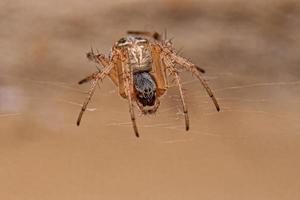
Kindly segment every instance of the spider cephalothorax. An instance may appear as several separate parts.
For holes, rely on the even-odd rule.
[[[159,98],[167,92],[168,84],[167,76],[173,76],[178,86],[183,107],[183,111],[185,118],[186,130],[189,130],[189,120],[187,108],[185,103],[178,70],[176,66],[180,66],[192,72],[198,78],[210,97],[211,97],[215,106],[218,111],[220,110],[218,103],[211,90],[201,75],[205,71],[181,56],[177,55],[170,40],[162,40],[159,34],[155,32],[154,34],[147,32],[133,31],[129,31],[129,36],[122,38],[116,42],[112,49],[110,56],[107,58],[102,54],[94,54],[93,50],[87,54],[88,59],[92,60],[103,67],[100,71],[93,74],[80,81],[80,84],[88,81],[92,81],[92,83],[87,100],[84,102],[77,121],[77,125],[79,125],[83,114],[90,100],[94,93],[98,81],[108,75],[113,82],[119,89],[119,94],[129,102],[129,109],[134,130],[137,137],[139,136],[134,113],[133,104],[135,101],[142,114],[150,114],[156,112],[160,104]],[[139,36],[143,35],[149,38]],[[152,38],[154,40],[148,40]]]
[[[133,71],[134,72],[147,71],[151,71],[152,67],[152,59],[151,50],[149,45],[149,41],[145,38],[140,37],[136,36],[132,36],[128,36],[120,39],[116,44],[116,48],[126,49],[128,56],[129,60],[128,60]]]
[[[156,85],[155,78],[151,74],[153,62],[151,51],[151,47],[149,43],[148,39],[138,36],[134,36],[130,35],[120,39],[116,44],[116,48],[124,50],[128,57],[128,64],[132,70],[133,82],[133,88],[135,91],[135,95],[133,98],[137,99],[137,104],[139,108],[143,114],[149,114],[154,113],[157,109],[159,105],[159,101],[156,97]]]

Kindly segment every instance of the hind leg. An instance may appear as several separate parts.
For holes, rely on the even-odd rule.
[[[186,131],[190,130],[189,129],[189,118],[188,111],[185,101],[183,92],[181,82],[177,71],[173,66],[169,65],[169,68],[168,68],[172,76],[173,74],[174,78],[175,76],[176,82],[178,86],[179,91],[182,105],[183,109],[183,111],[185,118]]]
[[[202,77],[200,72],[201,72],[197,66],[186,59],[182,57],[177,55],[169,49],[166,48],[163,50],[165,55],[164,54],[163,59],[166,61],[164,62],[168,62],[174,65],[174,64],[178,64],[180,66],[192,72],[199,80],[209,96],[212,100],[215,106],[217,111],[220,111],[220,108],[216,98],[214,95],[214,94],[203,77]]]
[[[159,97],[163,95],[166,91],[168,86],[167,85],[167,80],[166,67],[164,63],[161,59],[161,49],[159,45],[155,44],[154,44],[152,45],[151,46],[152,57],[153,61],[153,65],[151,73],[155,78],[157,86],[157,97]]]

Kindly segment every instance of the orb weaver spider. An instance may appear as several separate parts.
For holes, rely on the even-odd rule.
[[[179,91],[184,114],[186,131],[189,131],[189,117],[179,76],[179,70],[174,66],[178,66],[192,72],[199,80],[212,100],[217,110],[221,110],[213,93],[204,79],[200,74],[206,72],[202,69],[186,59],[178,55],[173,47],[171,40],[163,39],[157,32],[127,31],[128,35],[115,43],[108,58],[104,55],[100,53],[95,54],[92,49],[87,55],[88,59],[103,67],[98,71],[80,81],[79,84],[91,81],[91,85],[86,99],[79,114],[77,121],[77,125],[79,126],[83,114],[95,91],[96,85],[108,75],[114,84],[118,87],[120,96],[128,100],[129,106],[129,110],[133,127],[136,137],[139,137],[139,134],[133,107],[133,103],[136,102],[138,109],[144,114],[151,114],[156,112],[160,104],[159,98],[165,94],[168,88],[168,76],[172,76],[175,78]]]

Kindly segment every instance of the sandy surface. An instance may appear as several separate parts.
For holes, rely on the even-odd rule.
[[[300,4],[291,0],[281,1],[277,0],[244,2],[234,0],[188,1],[171,0],[167,1],[117,1],[107,3],[94,0],[86,2],[65,0],[45,1],[1,0],[0,6],[0,198],[7,200],[94,200],[98,199],[113,200],[117,199],[190,200],[206,199],[219,200],[284,200],[300,199],[300,55]],[[206,76],[220,103],[222,111],[218,114],[198,81],[188,73],[182,73],[191,122],[191,130],[186,134],[177,88],[172,86],[168,91],[157,114],[151,117],[138,116],[138,123],[141,139],[135,138],[130,122],[127,102],[119,97],[116,89],[110,80],[105,80],[98,91],[84,116],[80,128],[74,124],[89,85],[78,86],[77,81],[96,70],[95,66],[86,59],[85,54],[91,46],[107,54],[115,41],[122,37],[126,30],[166,30],[178,49],[183,48],[183,55],[207,70]]]

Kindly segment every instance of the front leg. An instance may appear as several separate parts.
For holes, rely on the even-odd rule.
[[[199,80],[212,100],[218,112],[219,110],[220,112],[220,108],[216,99],[213,92],[212,91],[205,80],[202,77],[196,65],[190,62],[186,59],[182,57],[177,55],[169,49],[167,48],[165,48],[163,49],[164,53],[164,58],[170,62],[177,64],[192,72]]]
[[[95,72],[92,74],[79,81],[78,84],[82,84],[88,82],[89,82],[95,79],[98,74],[102,72],[100,70],[99,72]]]
[[[163,61],[167,67],[168,71],[169,69],[170,74],[174,76],[176,80],[177,85],[179,90],[181,101],[183,107],[183,111],[185,118],[186,131],[190,130],[189,129],[189,119],[188,110],[185,101],[183,92],[181,83],[180,78],[178,74],[178,72],[174,66],[174,65],[170,60],[166,59],[163,60]]]
[[[101,66],[103,66],[103,68],[106,68],[112,64],[112,61],[111,61],[102,54],[95,54],[92,48],[91,51],[86,55],[89,60],[92,61]],[[116,69],[114,68],[113,68],[108,75],[115,85],[118,86],[119,84],[117,73]],[[95,74],[96,75],[100,72],[96,72],[88,76],[80,81],[79,80],[79,84],[80,84],[91,81],[92,80],[95,78]],[[101,72],[101,68],[99,71]]]
[[[127,96],[129,106],[129,110],[132,123],[132,124],[136,137],[139,137],[139,132],[137,127],[135,114],[134,111],[132,95],[132,91],[131,89],[133,86],[133,82],[132,71],[128,69],[128,65],[123,62],[122,64],[123,66],[123,76],[126,96]]]
[[[91,99],[94,94],[96,87],[97,84],[99,80],[103,80],[110,72],[113,68],[114,66],[115,65],[111,64],[101,72],[97,73],[93,79],[91,86],[89,90],[88,95],[84,103],[83,104],[77,120],[77,126],[79,126],[81,121],[81,119],[87,107],[87,106]]]

